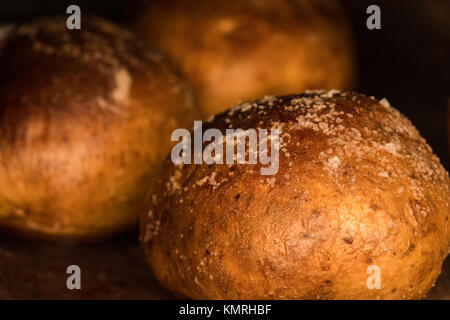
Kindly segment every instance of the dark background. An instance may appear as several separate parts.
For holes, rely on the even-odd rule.
[[[426,139],[448,170],[449,164],[446,128],[447,116],[446,111],[450,95],[450,0],[392,0],[378,1],[356,0],[340,0],[352,25],[356,43],[359,71],[359,84],[357,91],[380,98],[386,98],[412,121]],[[148,271],[134,235],[129,235],[104,245],[71,247],[55,245],[29,244],[25,246],[18,242],[4,243],[0,238],[0,298],[167,298],[168,294],[157,286]],[[0,7],[0,24],[24,22],[46,14],[64,14],[68,5],[75,4],[81,6],[82,14],[95,13],[127,26],[138,8],[136,1],[100,0],[67,1],[63,0],[41,1],[26,0],[8,1],[2,0]],[[85,289],[72,293],[65,288],[65,268],[71,263],[79,265],[85,271]],[[447,260],[437,286],[429,294],[429,298],[450,298],[450,259]],[[366,25],[366,7],[372,4],[380,5],[382,26],[381,30],[367,30]],[[35,266],[25,269],[22,265]]]

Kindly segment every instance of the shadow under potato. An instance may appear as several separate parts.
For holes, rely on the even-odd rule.
[[[159,285],[150,272],[141,249],[134,234],[127,234],[108,243],[87,245],[61,245],[53,243],[36,243],[0,238],[0,299],[173,299],[172,295]],[[450,258],[447,258],[435,287],[427,294],[427,299],[450,299]],[[69,290],[66,285],[67,278],[71,275],[66,272],[68,265],[78,265],[81,269],[81,289]]]
[[[171,298],[170,294],[159,286],[149,270],[142,251],[136,239],[136,234],[127,234],[108,243],[87,245],[61,245],[53,243],[36,243],[0,238],[0,299],[166,299]],[[71,275],[66,272],[68,265],[78,265],[81,270],[81,289],[69,290],[66,285],[67,278]]]

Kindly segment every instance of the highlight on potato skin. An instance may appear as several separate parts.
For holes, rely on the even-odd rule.
[[[171,1],[157,0],[149,2],[140,13],[141,17],[134,23],[137,33],[143,38],[161,48],[173,61],[177,63],[189,78],[198,97],[200,106],[206,117],[224,110],[243,100],[252,100],[267,95],[291,94],[309,89],[353,89],[355,81],[355,61],[352,38],[344,15],[336,1],[310,0],[271,0],[267,1],[251,0],[247,1],[235,0],[199,0],[195,1],[175,0]]]
[[[148,185],[162,160],[171,147],[170,132],[176,128],[189,125],[197,116],[193,95],[188,84],[160,53],[139,41],[129,32],[103,19],[83,16],[83,29],[68,32],[64,16],[39,19],[19,27],[8,36],[0,49],[0,68],[2,72],[0,79],[0,227],[9,231],[27,236],[86,239],[103,237],[127,230],[136,225]]]
[[[159,282],[177,296],[198,299],[419,299],[424,297],[435,281],[450,247],[449,219],[450,185],[448,174],[414,126],[384,99],[380,100],[360,94],[334,91],[315,91],[297,95],[270,97],[252,102],[250,109],[241,105],[217,115],[204,127],[222,130],[229,128],[278,128],[280,132],[280,165],[278,173],[271,177],[261,176],[258,165],[197,164],[175,165],[168,156],[163,166],[163,170],[148,199],[147,210],[141,214],[140,239],[151,269]],[[368,272],[379,268],[381,275],[380,289],[370,288]]]

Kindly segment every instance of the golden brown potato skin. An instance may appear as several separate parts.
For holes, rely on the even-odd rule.
[[[170,132],[181,126],[190,126],[196,113],[191,90],[159,53],[136,41],[133,35],[102,19],[84,16],[81,30],[67,30],[65,17],[45,18],[20,27],[9,37],[0,52],[0,190],[0,226],[13,232],[40,236],[78,238],[96,238],[128,229],[136,224],[149,181],[170,149]]]
[[[430,148],[411,123],[385,101],[354,93],[316,91],[301,95],[270,97],[226,111],[203,125],[203,129],[218,128],[224,133],[225,128],[280,128],[280,142],[279,172],[273,176],[261,176],[260,165],[173,165],[170,158],[166,160],[162,174],[152,193],[149,210],[142,215],[140,230],[142,243],[151,268],[161,283],[177,295],[198,299],[418,299],[424,297],[440,273],[442,262],[449,252],[450,235],[448,222],[450,195],[448,174]],[[381,289],[367,289],[367,267],[377,265],[381,271]]]
[[[253,100],[268,94],[290,94],[310,89],[350,89],[354,81],[354,61],[352,43],[346,21],[335,1],[328,0],[271,0],[267,1],[251,0],[247,1],[235,0],[173,0],[169,1],[157,0],[149,2],[136,25],[136,30],[144,38],[157,45],[179,65],[191,81],[205,115],[209,116],[234,105],[241,100]]]

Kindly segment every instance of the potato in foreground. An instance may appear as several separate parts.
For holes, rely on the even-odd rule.
[[[52,237],[96,238],[128,229],[136,225],[148,185],[166,153],[170,150],[170,133],[174,128],[191,125],[195,112],[192,93],[184,81],[159,53],[136,41],[132,34],[104,20],[93,17],[84,17],[81,30],[67,30],[65,16],[41,19],[17,28],[2,44],[0,52],[0,186],[0,227],[16,233]]]
[[[346,19],[336,1],[332,0],[270,0],[266,1],[252,0],[221,0],[217,1],[203,0],[157,0],[148,2],[136,24],[137,32],[152,43],[156,43],[161,49],[181,67],[192,83],[204,115],[209,116],[231,107],[241,100],[252,100],[268,94],[289,94],[310,89],[351,89],[354,82],[354,64],[353,45]]]
[[[448,219],[450,195],[448,174],[425,141],[411,123],[384,99],[380,101],[360,94],[335,91],[313,91],[298,95],[269,97],[250,103],[245,103],[218,115],[210,122],[203,124],[203,129],[216,128],[225,133],[225,129],[277,128],[279,132],[279,168],[275,175],[261,175],[261,164],[194,164],[174,165],[169,157],[149,202],[148,210],[141,217],[141,241],[151,268],[161,283],[177,295],[197,299],[416,299],[424,297],[440,273],[442,262],[449,252],[450,236]]]

